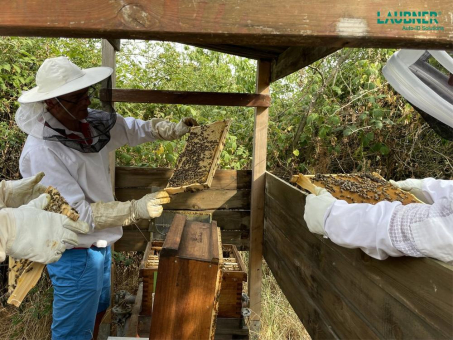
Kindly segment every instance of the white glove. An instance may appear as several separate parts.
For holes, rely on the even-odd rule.
[[[390,180],[389,182],[394,186],[403,190],[407,191],[413,195],[421,201],[428,204],[433,203],[429,201],[429,200],[425,195],[422,188],[423,182],[423,180],[417,179],[406,179],[406,180],[395,182],[397,181]]]
[[[154,118],[150,120],[151,125],[151,129],[158,139],[165,140],[172,140],[180,138],[185,134],[190,131],[190,127],[199,125],[198,124],[195,119],[191,118],[183,118],[178,124],[164,120],[162,119]]]
[[[7,208],[0,211],[0,261],[4,261],[7,254],[16,259],[28,259],[32,261],[46,264],[57,261],[65,250],[66,243],[76,246],[78,245],[78,237],[76,233],[87,233],[89,230],[89,225],[82,221],[75,222],[63,215],[42,210],[48,205],[51,197],[47,194],[42,194],[41,196],[18,208]]]
[[[5,194],[5,203],[6,207],[16,208],[31,201],[39,196],[44,193],[47,188],[46,186],[39,184],[44,175],[43,171],[34,176],[19,180],[10,181],[6,181],[1,184],[5,186],[4,190]]]
[[[329,211],[332,205],[336,200],[326,189],[317,187],[316,190],[318,195],[311,194],[307,196],[306,201],[304,216],[308,229],[309,228],[310,232],[322,235],[327,237],[328,236],[325,230],[325,226],[324,224],[327,212]]]
[[[147,219],[159,217],[162,213],[163,209],[162,204],[170,203],[170,197],[166,191],[159,191],[159,192],[148,194],[138,200],[133,200],[125,202],[118,202],[118,201],[103,203],[105,202],[98,202],[91,204],[93,218],[95,226],[95,230],[101,230],[106,228],[130,225],[141,219]]]

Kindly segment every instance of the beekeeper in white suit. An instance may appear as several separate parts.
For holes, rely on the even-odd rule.
[[[4,261],[7,254],[17,259],[27,259],[45,264],[57,261],[66,249],[66,244],[78,246],[78,237],[76,233],[87,233],[90,229],[88,224],[82,221],[75,222],[63,215],[42,210],[49,204],[50,196],[44,193],[47,188],[39,183],[45,174],[41,173],[32,177],[20,180],[0,182],[0,262]]]
[[[18,100],[21,105],[16,114],[16,121],[19,127],[29,135],[20,158],[20,171],[24,177],[43,171],[46,175],[42,183],[56,187],[71,206],[79,212],[81,220],[85,221],[92,227],[88,235],[79,235],[79,244],[76,249],[70,244],[58,262],[47,267],[54,289],[52,340],[88,340],[96,337],[99,324],[110,302],[110,245],[122,237],[122,227],[143,219],[158,217],[162,212],[162,204],[170,202],[168,194],[163,191],[147,195],[137,201],[115,202],[112,192],[108,163],[109,153],[124,145],[135,146],[142,143],[158,140],[172,140],[182,137],[196,121],[191,118],[184,118],[178,124],[161,119],[141,120],[89,108],[92,86],[109,77],[113,69],[106,67],[81,69],[64,57],[46,59],[37,72],[35,88],[22,94]]]
[[[411,193],[424,203],[418,203],[403,205],[399,202],[382,201],[374,205],[362,203],[350,204],[342,200],[338,200],[324,189],[319,188],[317,195],[307,195],[304,218],[310,231],[322,235],[338,245],[350,248],[359,248],[372,257],[381,260],[391,256],[431,257],[447,263],[453,263],[453,180],[420,179],[409,179],[398,182],[391,181],[392,184]],[[410,102],[436,132],[446,139],[453,139],[453,60],[446,52],[432,51],[402,50],[393,55],[383,70],[384,75],[393,87]],[[426,62],[431,55],[451,73],[443,74]]]

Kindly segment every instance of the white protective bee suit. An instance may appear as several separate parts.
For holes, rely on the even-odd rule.
[[[125,118],[118,114],[115,125],[110,132],[111,139],[103,149],[96,153],[84,153],[71,149],[60,143],[41,139],[30,135],[25,144],[20,159],[20,172],[25,177],[41,171],[52,175],[44,178],[42,184],[55,186],[72,207],[76,209],[80,215],[80,219],[86,221],[91,227],[90,233],[85,235],[79,235],[79,246],[88,248],[93,245],[101,247],[112,244],[122,236],[122,227],[143,218],[157,217],[162,213],[162,203],[168,203],[170,199],[165,192],[149,194],[137,201],[115,202],[111,187],[109,169],[109,153],[125,145],[134,146],[159,139],[175,139],[187,132],[189,128],[160,119],[153,119],[147,121],[131,118]],[[45,114],[46,120],[58,128],[65,129],[51,114]]]

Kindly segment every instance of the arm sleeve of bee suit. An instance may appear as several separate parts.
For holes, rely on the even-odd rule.
[[[148,194],[138,200],[133,200],[125,202],[98,202],[91,204],[92,214],[95,225],[95,230],[100,230],[112,227],[129,225],[136,222],[141,219],[147,219],[159,217],[162,213],[163,209],[162,204],[166,204],[170,202],[170,198],[167,192],[163,191],[159,191],[159,192]]]
[[[390,238],[389,231],[389,225],[394,209],[402,204],[399,202],[391,202],[383,201],[373,205],[364,203],[354,204],[349,204],[345,201],[341,200],[336,200],[331,207],[325,219],[325,230],[327,235],[334,243],[347,248],[359,248],[371,257],[381,260],[385,259],[389,256],[403,256],[404,254],[394,247]]]
[[[110,134],[115,136],[115,139],[110,142],[107,146],[111,151],[125,145],[134,146],[147,142],[151,142],[157,140],[173,140],[181,137],[190,131],[190,127],[195,125],[191,118],[184,118],[178,123],[170,122],[164,119],[156,118],[146,121],[129,117],[125,118],[118,114],[116,123]]]
[[[396,182],[391,180],[390,181],[391,184],[403,190],[408,191],[424,203],[431,204],[444,198],[449,197],[453,192],[453,181],[449,180],[439,180],[432,178],[427,178],[423,179],[408,179],[401,181]]]
[[[394,211],[391,218],[389,230],[391,240],[396,248],[406,255],[416,257],[431,257],[450,264],[453,264],[453,194],[448,197],[438,199],[432,204],[415,203],[397,207]]]
[[[5,208],[6,206],[5,201],[8,194],[7,181],[4,180],[0,182],[0,209]]]

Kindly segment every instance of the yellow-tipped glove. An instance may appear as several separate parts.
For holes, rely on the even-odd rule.
[[[172,140],[180,138],[184,135],[190,131],[190,127],[199,126],[195,119],[191,118],[184,118],[178,123],[169,122],[169,121],[157,118],[154,118],[150,120],[152,130],[157,139],[164,140]]]
[[[325,230],[325,225],[324,225],[326,214],[329,210],[332,205],[336,200],[325,188],[316,187],[316,195],[310,194],[307,196],[306,201],[304,216],[308,229],[313,233],[319,234],[324,236],[328,236]]]
[[[170,202],[170,197],[166,191],[159,191],[159,192],[148,194],[138,200],[134,200],[123,202],[113,201],[115,202],[98,202],[91,204],[93,218],[95,226],[95,230],[100,230],[108,228],[129,225],[136,222],[141,219],[147,219],[159,217],[162,213],[163,209],[162,204],[166,204]]]

